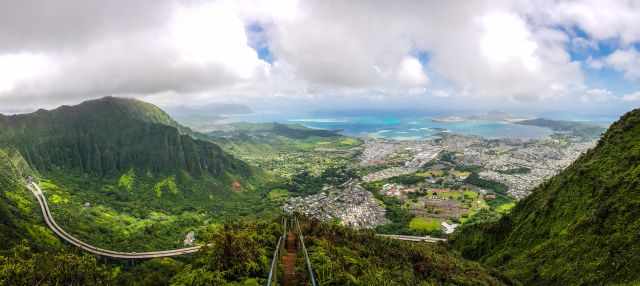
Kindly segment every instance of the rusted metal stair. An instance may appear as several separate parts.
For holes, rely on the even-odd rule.
[[[296,270],[296,264],[298,249],[297,238],[295,234],[290,230],[287,235],[286,246],[286,254],[282,256],[282,262],[284,271],[283,280],[283,286],[292,286],[296,285],[297,281]]]
[[[299,223],[296,217],[283,218],[283,235],[279,237],[272,259],[271,268],[267,282],[267,286],[277,285],[290,286],[294,286],[301,282],[309,280],[311,286],[317,286],[317,284],[305,245],[304,240]],[[306,277],[299,275],[296,271],[297,256],[299,251],[303,253],[307,271]],[[278,278],[278,262],[280,262],[282,267],[282,276],[280,280]],[[298,280],[303,279],[303,281]],[[277,283],[279,281],[282,283]]]

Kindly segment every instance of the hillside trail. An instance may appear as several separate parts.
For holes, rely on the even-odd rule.
[[[284,267],[283,284],[285,286],[293,286],[297,284],[296,277],[296,271],[295,267],[297,255],[298,247],[296,239],[296,235],[292,232],[288,232],[287,236],[286,247],[286,255],[282,256],[282,262]]]

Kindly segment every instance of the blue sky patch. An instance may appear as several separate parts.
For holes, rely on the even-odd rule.
[[[269,63],[273,63],[274,57],[270,50],[269,45],[265,31],[263,26],[258,23],[251,23],[245,27],[245,31],[246,31],[249,42],[249,46],[256,50],[259,59]]]

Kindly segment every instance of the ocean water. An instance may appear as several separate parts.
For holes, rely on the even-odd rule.
[[[449,132],[466,135],[475,135],[491,139],[505,138],[534,139],[545,138],[553,133],[551,129],[541,127],[521,125],[500,121],[472,120],[457,122],[437,122],[432,120],[432,116],[404,114],[400,115],[391,113],[378,112],[377,114],[322,115],[323,114],[306,115],[302,114],[290,115],[274,113],[270,114],[256,114],[234,117],[234,121],[265,122],[296,123],[310,128],[336,130],[340,130],[342,134],[354,136],[386,138],[400,140],[415,140],[432,138],[440,132]]]
[[[292,119],[288,122],[300,123],[308,127],[326,129],[337,129],[342,130],[344,134],[356,136],[368,136],[401,140],[413,140],[431,138],[441,132],[449,132],[466,135],[476,135],[491,139],[504,138],[537,139],[546,137],[553,133],[551,129],[533,126],[528,126],[496,121],[473,120],[458,122],[437,122],[432,120],[432,118],[407,118],[385,117],[378,118],[368,117],[352,117],[344,119],[331,121],[326,118],[319,118],[316,120],[312,118],[308,118],[303,121]]]

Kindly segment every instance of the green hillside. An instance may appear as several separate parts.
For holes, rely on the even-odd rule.
[[[5,252],[0,251],[0,285],[153,285],[198,286],[203,285],[250,286],[266,285],[271,259],[278,238],[282,230],[278,220],[259,222],[232,222],[206,231],[203,235],[209,244],[203,251],[189,256],[174,258],[154,259],[132,263],[105,260],[81,253],[71,247],[60,247],[42,252],[25,241]],[[513,281],[492,270],[449,253],[443,245],[424,244],[396,241],[376,237],[370,231],[358,231],[339,226],[314,222],[310,223],[302,221],[301,226],[306,234],[305,238],[315,273],[320,285],[471,285],[514,285]],[[295,267],[301,282],[306,281],[304,261],[300,255]]]
[[[640,282],[640,222],[640,109],[628,113],[610,127],[596,147],[582,156],[567,169],[535,189],[531,195],[517,204],[510,214],[496,221],[475,224],[462,228],[455,237],[453,244],[466,257],[479,260],[504,270],[507,275],[518,279],[527,285],[576,285],[631,284]]]
[[[193,175],[209,174],[215,176],[220,176],[227,172],[242,175],[251,175],[247,165],[223,152],[218,146],[209,142],[198,140],[183,132],[189,129],[181,127],[165,113],[153,105],[135,100],[109,97],[97,100],[89,101],[73,107],[64,106],[51,111],[41,110],[30,114],[11,116],[0,116],[0,144],[15,146],[29,163],[37,170],[46,171],[59,169],[72,170],[99,175],[116,175],[132,168],[159,173],[184,170]]]
[[[241,136],[250,137],[262,137],[279,136],[291,139],[297,139],[301,140],[311,138],[328,138],[343,137],[337,131],[318,129],[313,129],[297,124],[283,124],[274,122],[272,123],[255,123],[239,122],[229,124],[218,130],[209,132],[209,135],[214,138],[219,137],[237,137]]]
[[[363,230],[359,231],[341,226],[321,223],[313,221],[300,223],[305,235],[305,242],[320,285],[418,285],[422,286],[433,285],[520,285],[494,270],[464,259],[454,254],[441,244],[408,242],[388,239],[375,236],[373,231]]]
[[[0,116],[0,146],[18,162],[39,179],[56,220],[73,235],[101,247],[118,250],[137,251],[162,249],[182,246],[182,240],[189,231],[200,231],[229,219],[243,217],[259,217],[276,213],[277,205],[265,199],[266,193],[260,187],[267,179],[261,171],[235,158],[210,141],[194,138],[195,133],[177,123],[161,110],[153,105],[135,100],[109,97],[82,103],[76,106],[64,106],[51,111],[40,110],[34,113],[14,116]],[[9,210],[22,209],[24,213],[38,214],[36,203],[25,206],[33,197],[18,181],[26,175],[14,172],[1,174],[3,179],[12,180],[13,184],[2,190],[2,196],[8,198],[6,205]],[[42,226],[38,221],[24,224],[28,226]],[[20,230],[8,225],[8,233]],[[27,235],[13,235],[18,238],[33,238]],[[39,229],[28,229],[22,232],[33,232]]]
[[[26,163],[15,149],[0,149],[0,239],[3,243],[0,246],[0,252],[4,251],[16,245],[22,239],[28,239],[33,244],[41,248],[56,247],[60,245],[59,241],[55,237],[40,220],[40,210],[34,197],[25,186],[24,175],[32,172]]]
[[[354,158],[360,152],[362,141],[358,139],[341,135],[335,131],[308,128],[297,124],[261,123],[233,123],[223,126],[219,126],[219,130],[208,133],[210,139],[229,153],[276,176],[290,180],[297,175],[303,173],[319,176],[327,169],[341,168],[352,163]]]

